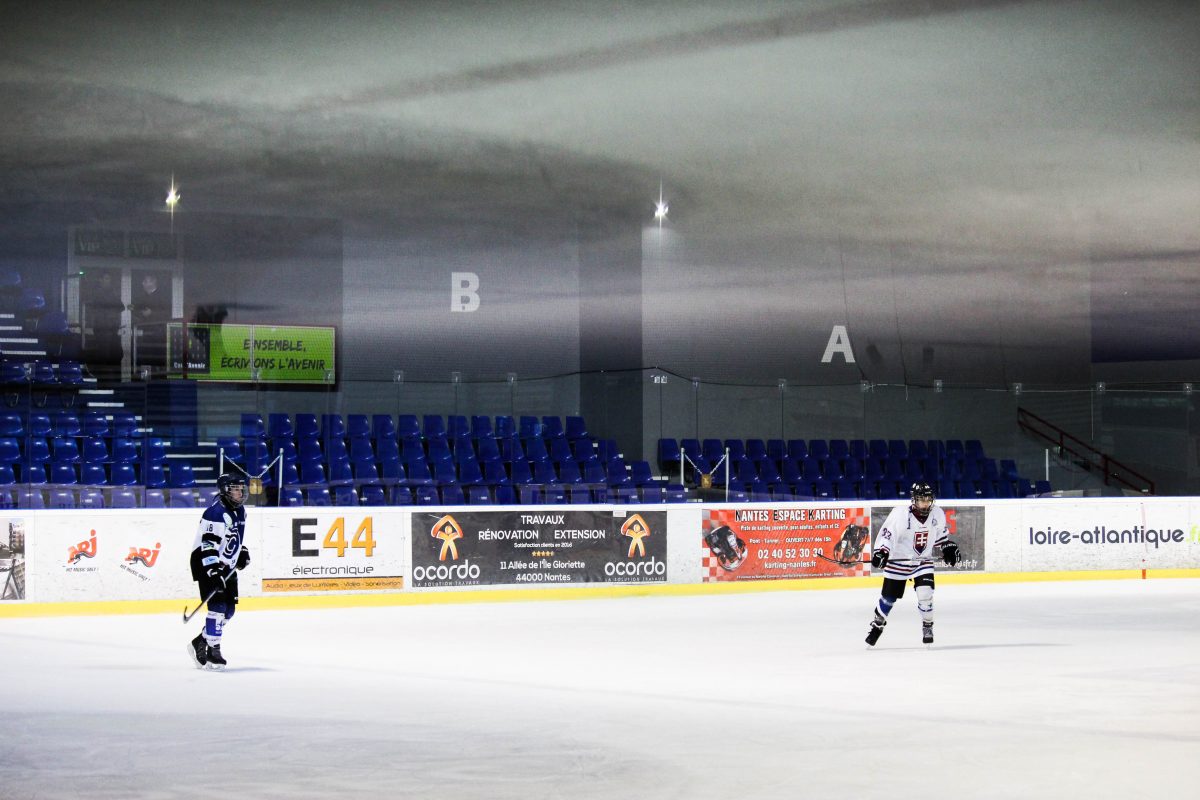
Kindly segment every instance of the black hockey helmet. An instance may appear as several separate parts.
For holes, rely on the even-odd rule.
[[[911,489],[911,502],[910,509],[913,514],[919,521],[924,522],[928,516],[929,512],[936,500],[933,490],[929,483],[923,481],[913,482]],[[928,500],[928,505],[922,508],[918,508],[918,500]]]
[[[218,493],[224,503],[235,508],[242,505],[246,498],[246,482],[243,476],[233,473],[225,473],[217,478]],[[241,492],[239,497],[235,499],[232,495],[232,489],[240,488]]]

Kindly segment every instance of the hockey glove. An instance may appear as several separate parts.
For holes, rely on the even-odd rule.
[[[247,548],[243,547],[240,552],[238,558],[236,568],[240,570],[244,569],[251,561],[250,554]]]
[[[885,568],[889,558],[889,554],[887,550],[879,549],[874,552],[871,561],[872,567],[876,569],[881,569]]]
[[[228,577],[228,573],[226,568],[220,564],[216,564],[209,567],[206,572],[208,578],[215,584],[220,584],[216,588],[224,590]]]
[[[961,555],[958,546],[953,542],[949,542],[942,547],[942,557],[946,564],[952,567],[961,560]]]

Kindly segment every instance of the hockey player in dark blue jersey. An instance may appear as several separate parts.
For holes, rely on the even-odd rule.
[[[188,644],[188,653],[198,668],[222,670],[227,666],[221,651],[221,638],[224,626],[234,615],[238,598],[238,570],[244,569],[251,559],[244,543],[246,482],[241,476],[226,472],[217,479],[218,497],[202,515],[190,561],[192,578],[198,582],[200,598],[207,599],[207,614],[203,631]]]

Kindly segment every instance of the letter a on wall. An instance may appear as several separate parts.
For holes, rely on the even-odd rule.
[[[840,353],[848,364],[856,363],[846,326],[842,325],[834,325],[820,363],[830,364],[834,355]]]

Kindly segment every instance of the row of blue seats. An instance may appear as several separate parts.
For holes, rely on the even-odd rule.
[[[79,413],[71,411],[21,413],[13,411],[0,412],[0,437],[20,438],[26,436],[44,437],[63,436],[88,436],[132,438],[138,435],[138,423],[135,413],[124,411],[116,411],[110,414],[94,411]]]
[[[678,468],[682,453],[694,462],[704,461],[714,465],[724,457],[727,448],[731,461],[749,460],[754,462],[771,461],[778,463],[788,458],[799,461],[809,457],[822,461],[830,459],[844,460],[852,457],[864,462],[867,458],[889,459],[956,458],[960,460],[981,459],[985,457],[983,446],[980,440],[928,440],[874,439],[870,440],[820,439],[745,439],[683,439],[663,438],[658,440],[658,457],[661,466]]]
[[[751,502],[770,502],[814,500],[904,500],[910,497],[911,481],[853,481],[846,479],[832,481],[821,479],[813,482],[767,484],[762,482],[747,484],[732,480],[729,485],[729,496],[731,500]],[[1010,499],[1027,497],[1049,493],[1052,489],[1048,481],[1010,480],[993,480],[929,481],[938,499]]]
[[[88,437],[81,439],[70,437],[57,437],[50,440],[33,436],[22,439],[0,437],[0,463],[11,464],[80,464],[137,463],[143,461],[162,464],[166,457],[166,447],[163,439],[151,437],[142,442],[134,439],[114,438],[110,442],[100,437]]]
[[[328,466],[336,461],[385,463],[391,461],[436,463],[443,460],[457,463],[492,461],[510,463],[523,460],[561,464],[572,462],[582,467],[591,462],[607,463],[619,456],[615,442],[611,440],[578,440],[572,443],[565,439],[544,440],[537,438],[524,440],[514,437],[510,439],[421,439],[412,437],[399,440],[359,438],[343,439],[280,439],[267,442],[256,437],[240,441],[231,437],[219,437],[217,443],[226,459],[242,465],[250,464],[257,469],[281,455],[284,462],[295,463],[318,461]]]
[[[24,509],[123,508],[203,508],[211,504],[216,496],[216,489],[158,489],[133,486],[108,489],[89,487],[75,489],[69,486],[51,486],[41,487],[22,484],[14,490],[0,487],[0,509],[18,508]]]
[[[439,439],[529,438],[584,440],[590,438],[584,419],[579,416],[568,416],[564,419],[556,416],[522,416],[498,415],[494,418],[481,415],[468,417],[464,415],[422,415],[401,414],[395,417],[389,414],[349,414],[345,418],[340,414],[324,414],[296,413],[294,419],[286,413],[269,413],[265,424],[261,415],[256,413],[243,413],[241,417],[240,438],[266,438],[271,440],[294,439],[366,438],[394,440],[408,438]]]
[[[85,382],[82,365],[76,360],[63,360],[56,363],[47,360],[39,359],[29,362],[22,361],[11,358],[6,358],[0,362],[0,383],[5,384],[41,386],[45,387],[60,386],[82,386]]]
[[[169,472],[162,463],[147,463],[139,465],[130,463],[96,464],[84,464],[56,463],[48,465],[33,463],[0,463],[0,486],[57,484],[61,485],[124,486],[143,485],[153,488],[187,488],[196,486],[196,482],[191,465],[185,462],[177,462],[170,467]]]
[[[822,462],[810,456],[801,461],[785,458],[779,467],[772,461],[755,462],[747,460],[731,462],[728,470],[730,478],[747,484],[761,481],[772,484],[785,483],[812,482],[823,479],[831,481],[846,479],[855,481],[870,480],[916,481],[953,480],[1019,480],[1015,461],[1003,460],[998,467],[994,459],[961,461],[950,459],[942,462],[933,457],[925,459],[885,459],[867,458],[865,463],[851,457],[843,461],[831,458]],[[724,483],[726,469],[723,463],[711,473],[715,482]]]
[[[247,450],[239,458],[225,450],[225,456],[251,475],[262,474],[266,485],[273,485],[281,479],[284,486],[296,484],[344,484],[352,482],[399,484],[411,486],[456,484],[467,485],[521,485],[543,483],[634,485],[648,485],[656,482],[648,462],[640,461],[628,465],[618,456],[603,464],[596,458],[581,464],[571,460],[556,464],[548,460],[531,460],[521,457],[508,462],[495,459],[482,461],[471,458],[436,458],[430,461],[420,452],[403,459],[394,457],[379,461],[367,454],[357,454],[354,460],[344,456],[326,460],[315,453],[306,458],[285,456],[282,463],[267,461],[263,453],[252,457]]]

